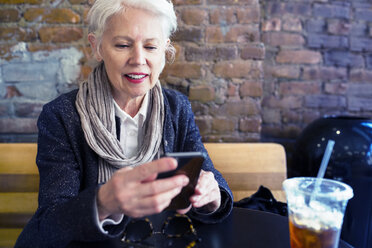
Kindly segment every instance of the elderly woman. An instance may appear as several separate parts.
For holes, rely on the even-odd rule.
[[[172,3],[166,0],[96,0],[89,13],[89,41],[93,49],[98,64],[89,77],[88,81],[81,84],[79,89],[63,95],[45,105],[38,121],[39,130],[37,163],[40,174],[39,207],[17,241],[16,247],[56,247],[81,246],[85,242],[96,242],[120,236],[130,219],[146,216],[162,212],[189,181],[183,174],[163,179],[155,179],[159,173],[175,169],[178,163],[172,158],[161,158],[164,153],[187,151],[205,151],[189,102],[185,96],[175,91],[161,88],[159,77],[164,67],[167,55],[174,53],[169,37],[176,29],[176,18]],[[200,221],[211,223],[220,221],[230,213],[232,206],[232,195],[225,181],[219,172],[214,169],[211,160],[207,157],[203,164],[201,173],[189,207],[178,211]]]

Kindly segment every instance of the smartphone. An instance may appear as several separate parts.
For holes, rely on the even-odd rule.
[[[178,163],[178,167],[174,170],[165,172],[158,175],[158,179],[170,177],[174,175],[184,174],[189,178],[189,182],[181,191],[177,196],[173,198],[170,204],[165,210],[174,210],[187,208],[190,204],[189,198],[194,194],[194,190],[198,180],[202,165],[206,157],[206,154],[202,152],[178,152],[176,153],[166,153],[164,157],[172,157],[176,159]]]

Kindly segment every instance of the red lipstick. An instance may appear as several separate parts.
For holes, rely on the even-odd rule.
[[[148,76],[148,74],[144,73],[130,73],[122,75],[130,82],[136,84],[142,83]]]

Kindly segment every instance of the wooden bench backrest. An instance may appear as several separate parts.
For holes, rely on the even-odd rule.
[[[234,195],[234,201],[249,196],[256,191],[261,184],[269,188],[273,193],[277,200],[285,201],[285,199],[281,184],[286,177],[286,158],[284,149],[280,144],[266,143],[205,143],[206,148],[216,168],[221,172],[228,183]],[[37,207],[37,201],[39,182],[39,177],[36,163],[37,143],[0,143],[0,247],[13,247],[14,243],[24,226],[35,211]]]
[[[287,174],[286,169],[286,156],[284,148],[282,145],[274,143],[204,143],[205,146],[215,166],[222,174],[228,183],[233,193],[235,202],[236,201],[249,196],[257,191],[260,185],[262,185],[270,189],[277,200],[285,201],[285,195],[282,189],[282,183],[286,178]]]
[[[0,247],[13,247],[16,240],[24,226],[35,211],[37,207],[37,200],[39,184],[39,176],[36,164],[37,143],[32,143],[28,144],[22,143],[1,143],[0,146]]]

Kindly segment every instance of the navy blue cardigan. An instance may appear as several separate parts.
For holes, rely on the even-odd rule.
[[[75,105],[77,89],[58,98],[44,106],[38,121],[39,136],[38,141],[37,163],[40,175],[39,204],[37,211],[26,226],[18,239],[15,247],[82,247],[85,242],[96,242],[116,237],[121,234],[129,218],[125,217],[119,225],[104,226],[110,234],[103,234],[97,226],[94,211],[96,193],[98,188],[97,180],[98,176],[98,156],[88,145],[85,139],[80,120]],[[202,143],[200,134],[195,122],[191,107],[187,97],[174,90],[163,89],[165,109],[165,117],[163,137],[164,152],[193,151],[206,151]],[[222,203],[220,209],[211,215],[203,215],[192,210],[189,214],[191,218],[208,223],[214,223],[222,220],[231,212],[233,200],[231,192],[226,182],[218,171],[214,168],[209,156],[203,164],[203,169],[213,172],[222,192]]]

